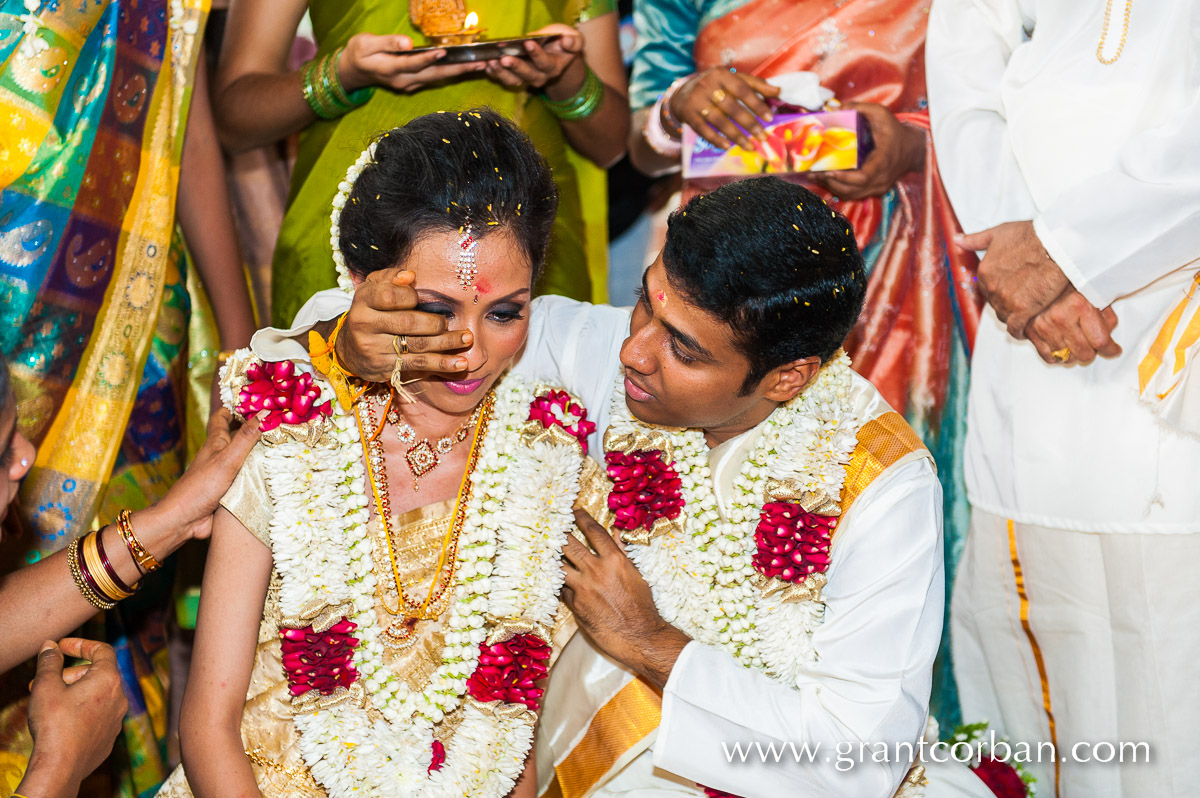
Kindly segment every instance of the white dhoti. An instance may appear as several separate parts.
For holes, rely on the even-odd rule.
[[[952,598],[951,641],[964,718],[988,721],[1013,744],[1053,742],[1057,760],[1028,763],[1037,778],[1039,795],[1072,798],[1198,795],[1200,724],[1200,582],[1188,573],[1200,562],[1200,534],[1096,534],[1020,524],[975,509]]]

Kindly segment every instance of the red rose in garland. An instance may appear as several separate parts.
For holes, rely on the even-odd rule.
[[[540,422],[544,427],[559,426],[578,440],[585,456],[588,450],[587,438],[596,430],[596,424],[587,419],[587,411],[581,404],[572,402],[569,394],[560,390],[552,390],[535,398],[531,405],[529,420]]]
[[[329,416],[333,413],[331,401],[318,405],[320,390],[313,380],[312,376],[306,373],[297,374],[291,361],[253,363],[246,370],[247,385],[239,392],[237,411],[248,418],[263,410],[268,410],[268,415],[262,420],[261,429],[264,433],[284,424],[295,425],[302,424],[317,416]]]
[[[635,451],[631,453],[609,452],[605,454],[608,475],[614,484],[608,498],[608,505],[615,515],[614,527],[623,531],[632,531],[640,527],[649,531],[659,518],[676,519],[682,511],[684,504],[681,492],[682,482],[672,466],[664,463],[660,451]]]
[[[471,697],[482,703],[498,700],[508,703],[521,704],[534,711],[538,710],[538,703],[544,691],[536,686],[536,682],[548,674],[547,664],[551,653],[550,646],[534,634],[525,633],[493,645],[481,644],[479,664],[467,683],[467,690]]]
[[[289,679],[289,690],[292,696],[298,696],[315,689],[322,695],[329,695],[339,687],[349,688],[359,675],[351,662],[354,648],[360,642],[350,634],[358,627],[352,622],[344,618],[324,632],[315,632],[311,625],[301,629],[284,629],[280,632],[282,639],[282,663]]]
[[[432,757],[431,764],[426,773],[436,772],[441,770],[445,762],[446,756],[444,745],[440,740],[435,739],[432,744]]]
[[[998,798],[1027,798],[1027,787],[1017,771],[1010,765],[998,759],[989,756],[981,759],[979,763],[971,769],[988,787]]]
[[[753,557],[754,568],[766,576],[789,582],[800,582],[812,573],[824,573],[830,564],[829,550],[833,530],[837,523],[837,517],[812,514],[798,504],[789,502],[770,502],[764,505],[755,534],[757,550]]]

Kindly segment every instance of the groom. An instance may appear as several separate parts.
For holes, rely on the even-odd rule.
[[[592,505],[618,536],[581,511],[578,521],[591,546],[571,540],[565,550],[566,600],[584,632],[567,645],[554,669],[539,723],[539,791],[566,796],[834,795],[887,798],[903,785],[925,725],[932,667],[942,626],[941,492],[927,450],[866,380],[851,374],[824,401],[845,408],[843,456],[833,459],[840,488],[824,498],[824,519],[837,515],[832,547],[815,553],[814,574],[801,579],[786,567],[695,583],[680,568],[674,585],[669,562],[694,526],[685,521],[691,506],[653,526],[620,532],[603,498],[611,484],[597,479]],[[696,430],[705,467],[663,489],[698,498],[726,539],[754,546],[761,508],[739,506],[738,485],[768,467],[751,459],[761,435],[780,434],[775,412],[816,384],[823,368],[839,368],[839,349],[862,308],[867,279],[849,224],[811,192],[769,176],[742,181],[697,198],[671,217],[665,250],[644,275],[640,302],[630,311],[544,296],[532,306],[529,340],[518,370],[536,379],[553,379],[581,398],[599,427],[588,448],[595,457],[625,463],[605,428],[660,437]],[[395,364],[394,335],[407,335],[406,367],[451,370],[463,332],[446,331],[443,319],[414,311],[418,298],[407,276],[393,272],[368,282],[352,299],[325,291],[310,301],[290,332],[262,331],[255,339],[255,352],[266,359],[305,357],[294,336],[351,308],[337,342],[341,363],[364,379],[387,380]],[[672,590],[725,591],[731,583],[755,606],[761,630],[729,625],[719,634],[690,627]],[[803,620],[795,629],[781,628],[791,654],[751,668],[734,655],[737,639],[764,639],[775,617]],[[667,566],[648,578],[633,564],[643,546],[661,552]],[[838,445],[829,427],[797,440],[826,455]],[[965,795],[982,786],[971,774],[955,773]],[[813,513],[812,496],[789,498]]]

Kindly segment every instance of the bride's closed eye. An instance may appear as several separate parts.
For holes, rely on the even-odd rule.
[[[487,318],[492,321],[505,324],[521,320],[525,318],[523,311],[526,305],[514,303],[503,303],[489,310]],[[442,316],[448,319],[452,319],[456,316],[455,309],[450,305],[443,302],[418,303],[415,310]]]
[[[489,312],[487,317],[491,320],[504,324],[515,322],[525,318],[523,312],[525,306],[514,303],[505,303],[492,308]]]

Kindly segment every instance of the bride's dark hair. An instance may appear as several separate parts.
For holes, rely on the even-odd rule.
[[[557,192],[549,167],[525,134],[514,124],[487,107],[457,113],[442,112],[421,116],[378,137],[373,161],[364,168],[352,188],[341,215],[339,246],[350,270],[361,276],[396,265],[407,257],[416,241],[429,232],[458,231],[470,223],[477,238],[499,230],[510,231],[529,258],[535,281],[544,263],[557,208]]]

